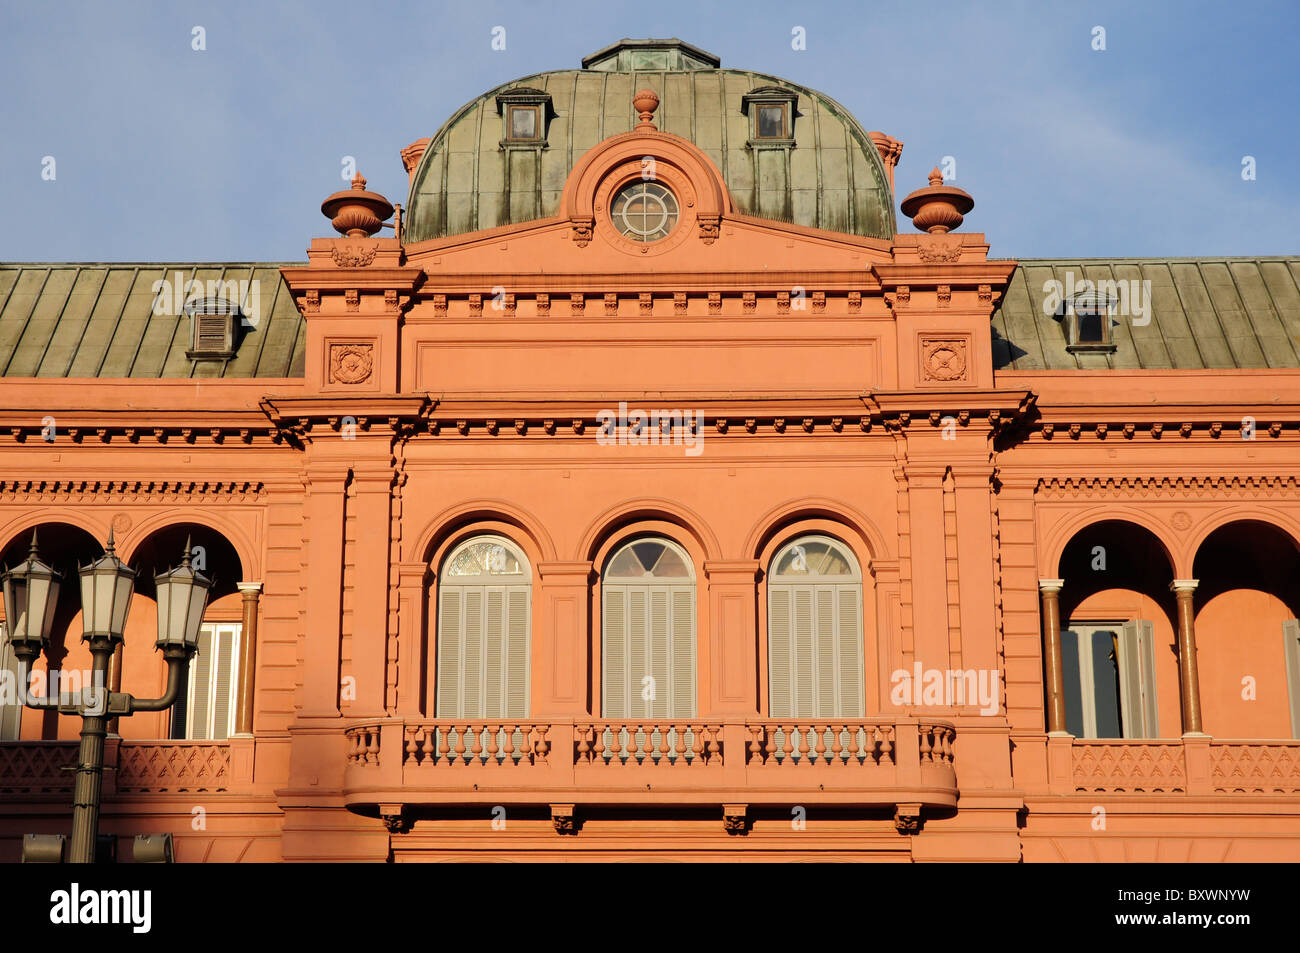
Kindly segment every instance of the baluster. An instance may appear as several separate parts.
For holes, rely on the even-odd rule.
[[[843,757],[844,751],[844,747],[842,744],[842,735],[845,729],[844,726],[831,725],[830,729],[832,733],[831,758],[831,763],[836,764],[841,764],[845,761]]]
[[[460,725],[453,725],[456,735],[456,743],[454,749],[455,758],[453,763],[460,764],[464,763],[464,756],[466,751],[465,742],[465,733],[468,726]]]
[[[703,757],[705,748],[704,743],[704,731],[702,726],[693,724],[690,728],[691,740],[690,744],[691,760],[691,764],[700,764],[704,763]]]
[[[517,762],[514,757],[515,747],[515,736],[519,729],[517,724],[506,724],[501,726],[503,737],[500,747],[501,757],[501,765],[506,766],[515,766]]]
[[[926,726],[919,726],[920,744],[920,759],[923,763],[932,761],[932,747],[930,733],[930,729]]]
[[[762,730],[764,731],[766,738],[764,764],[775,758],[777,750],[776,739],[775,741],[778,728],[774,726],[765,726]]]
[[[955,739],[955,731],[945,728],[943,734],[943,760],[947,763],[953,763],[953,743]]]
[[[356,735],[353,730],[349,730],[346,734],[347,742],[347,751],[346,758],[349,763],[354,763],[356,759],[357,744],[356,743]]]
[[[885,726],[882,730],[883,739],[881,746],[881,759],[888,763],[894,763],[892,738],[893,726]]]
[[[822,764],[826,750],[824,737],[827,730],[825,726],[818,726],[815,728],[816,734],[816,744],[814,748],[815,758],[815,763]]]
[[[719,726],[707,726],[705,729],[709,736],[707,762],[714,763],[720,758],[720,745],[718,740],[718,736],[721,730]]]
[[[449,741],[449,729],[444,727],[435,725],[433,729],[437,738],[437,752],[439,762],[445,764],[448,760],[450,748]]]
[[[378,727],[369,731],[369,742],[367,754],[367,762],[377,764],[379,760],[378,756],[379,752],[379,734]]]
[[[788,764],[794,749],[792,738],[793,726],[780,725],[780,728],[783,739],[781,764]]]
[[[686,750],[685,734],[686,728],[682,726],[674,726],[673,730],[674,734],[674,764],[684,764],[688,763],[684,757]]]
[[[431,762],[433,753],[433,737],[435,732],[433,728],[429,726],[424,726],[419,729],[421,737],[421,756],[419,760],[421,764]]]
[[[592,740],[591,750],[586,759],[587,763],[601,765],[605,764],[607,747],[606,740],[608,729],[606,725],[599,725],[589,729],[592,733]]]
[[[660,739],[658,748],[659,756],[656,763],[662,762],[667,756],[671,748],[668,738],[670,729],[670,726],[662,725],[658,727]]]
[[[749,747],[749,763],[763,763],[761,743],[760,739],[762,731],[760,727],[754,726],[749,729],[750,736]]]
[[[578,736],[577,755],[578,764],[586,764],[591,762],[591,746],[588,741],[592,734],[592,728],[583,726],[577,729]],[[599,747],[600,742],[598,737],[595,744]]]
[[[404,731],[406,738],[406,742],[404,756],[404,762],[409,762],[415,760],[417,752],[416,735],[418,729],[414,727],[406,727]]]
[[[486,729],[488,733],[488,740],[486,752],[487,760],[489,764],[494,764],[499,762],[496,756],[498,751],[498,736],[501,726],[497,725],[488,725]]]
[[[519,732],[521,736],[519,752],[520,756],[517,763],[521,765],[525,763],[534,763],[534,754],[535,750],[534,737],[534,728],[530,726],[519,726]]]
[[[536,748],[537,756],[537,760],[544,764],[547,762],[550,746],[548,735],[549,727],[544,725],[536,728],[538,738]]]
[[[472,741],[470,750],[471,762],[478,762],[482,753],[482,738],[483,728],[479,727],[473,727],[469,729]]]

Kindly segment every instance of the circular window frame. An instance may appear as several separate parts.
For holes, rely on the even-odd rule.
[[[609,170],[593,196],[593,208],[596,231],[609,245],[627,254],[640,257],[663,254],[679,246],[697,230],[697,197],[686,172],[666,158],[659,156],[648,156],[655,162],[655,176],[649,179],[643,178],[643,164],[645,157],[625,160]],[[615,197],[626,187],[640,181],[654,182],[668,190],[676,199],[678,210],[676,223],[666,236],[652,241],[644,241],[628,238],[615,223],[612,212]]]
[[[611,196],[610,216],[614,219],[615,226],[626,239],[646,244],[662,241],[669,237],[677,227],[681,217],[680,204],[675,193],[666,185],[656,178],[630,181]],[[660,207],[655,214],[656,221],[653,230],[643,232],[634,225],[628,213],[628,207],[639,196],[646,204],[655,203]],[[653,237],[646,237],[661,231],[664,233]],[[643,218],[649,218],[648,213],[643,213]],[[639,194],[632,194],[639,188]]]

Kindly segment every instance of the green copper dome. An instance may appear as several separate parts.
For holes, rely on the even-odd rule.
[[[690,140],[720,168],[737,208],[745,214],[823,229],[889,240],[896,232],[893,201],[883,163],[869,136],[847,110],[820,92],[767,74],[721,68],[718,58],[677,40],[623,40],[584,59],[582,69],[553,71],[525,77],[492,90],[460,108],[435,134],[416,168],[405,214],[404,240],[411,243],[555,215],[567,175],[586,151],[608,137],[631,131],[638,119],[631,100],[636,89],[652,88],[661,100],[654,119],[659,129]]]

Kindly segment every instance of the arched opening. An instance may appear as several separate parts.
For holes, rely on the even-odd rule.
[[[82,528],[62,522],[48,522],[24,531],[8,541],[0,552],[0,566],[7,570],[25,559],[31,548],[35,532],[40,559],[62,576],[47,650],[33,663],[28,687],[38,696],[58,695],[61,685],[71,692],[88,684],[92,661],[90,653],[81,640],[81,597],[77,571],[103,554],[103,543]],[[17,692],[13,704],[0,704],[0,740],[24,738],[47,740],[76,738],[80,730],[80,719],[70,715],[60,716],[57,711],[42,711],[24,708],[16,699],[22,695]],[[0,653],[0,667],[17,688],[17,663],[6,641]]]
[[[1064,548],[1058,572],[1064,583],[1060,593],[1061,661],[1067,731],[1079,738],[1149,738],[1181,734],[1181,716],[1176,645],[1175,599],[1169,587],[1174,575],[1167,547],[1148,529],[1124,520],[1103,520],[1079,530]]]
[[[1286,532],[1262,521],[1242,520],[1216,528],[1199,546],[1193,564],[1193,576],[1199,582],[1194,599],[1198,670],[1204,731],[1216,736],[1234,738],[1300,738],[1300,608],[1300,593],[1295,585],[1300,576],[1300,549]]]
[[[193,567],[213,581],[199,634],[197,654],[189,661],[185,688],[173,708],[152,718],[137,715],[119,722],[123,737],[166,737],[190,740],[226,740],[234,733],[238,706],[238,672],[243,632],[242,602],[237,584],[244,579],[243,566],[234,545],[217,530],[196,522],[176,522],[157,529],[140,542],[131,554],[130,564],[137,572],[127,638],[121,654],[120,686],[135,694],[158,694],[165,688],[165,664],[154,650],[157,628],[155,576],[182,563],[188,538]]]
[[[531,568],[522,550],[508,538],[490,533],[467,538],[447,555],[437,576],[437,632],[435,710],[438,718],[527,718],[529,713],[530,665]]]
[[[681,546],[663,536],[643,536],[624,543],[609,556],[601,575],[602,605],[602,712],[606,718],[689,719],[696,716],[696,596],[695,573],[689,556]]]
[[[767,577],[769,709],[774,718],[862,717],[864,713],[864,655],[862,629],[862,575],[856,559],[846,545],[828,536],[804,535],[785,545],[772,559]]]

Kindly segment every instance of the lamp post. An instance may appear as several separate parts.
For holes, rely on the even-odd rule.
[[[129,694],[109,691],[105,681],[110,659],[122,641],[136,574],[115,555],[112,531],[103,556],[79,570],[83,616],[83,641],[87,642],[92,656],[92,687],[75,700],[29,697],[28,674],[31,663],[47,648],[62,577],[39,558],[35,531],[27,560],[0,576],[7,622],[6,631],[18,662],[22,704],[37,709],[58,709],[61,713],[79,715],[83,721],[74,789],[70,862],[89,863],[94,861],[100,809],[105,736],[108,718],[168,709],[175,703],[190,660],[196,652],[199,628],[212,582],[191,567],[189,538],[181,566],[155,576],[158,604],[158,635],[155,649],[162,651],[169,672],[164,695],[153,699],[138,699]]]

